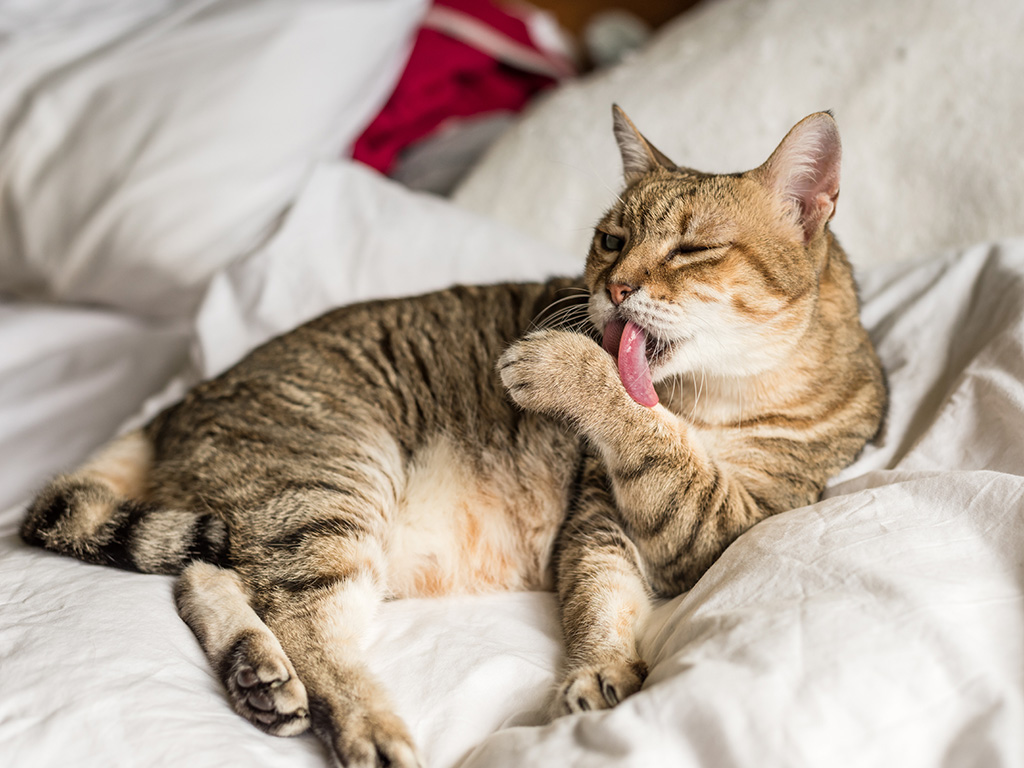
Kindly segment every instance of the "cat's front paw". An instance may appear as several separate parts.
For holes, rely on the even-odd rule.
[[[617,378],[614,361],[598,344],[582,334],[559,330],[546,329],[531,333],[511,345],[499,360],[498,369],[503,383],[513,400],[525,409],[555,415],[582,418],[588,411],[601,409],[604,396],[613,391]]]
[[[313,728],[326,738],[336,766],[348,768],[423,768],[424,764],[405,725],[398,716],[384,709],[374,709],[355,704],[352,708],[335,711],[330,723],[314,723]]]
[[[557,717],[562,715],[609,708],[615,706],[627,697],[639,691],[648,673],[647,664],[641,660],[617,660],[607,663],[590,665],[571,671],[559,687],[553,705],[553,715]]]

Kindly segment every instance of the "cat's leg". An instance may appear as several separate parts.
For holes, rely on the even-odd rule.
[[[406,726],[394,712],[388,696],[364,664],[363,649],[367,630],[383,592],[376,566],[381,553],[364,542],[355,549],[363,550],[347,566],[348,570],[325,570],[305,585],[293,584],[268,590],[261,599],[263,616],[294,663],[308,690],[311,728],[326,744],[336,765],[352,768],[413,768],[422,764]]]
[[[194,562],[185,569],[175,588],[175,598],[179,613],[195,634],[226,689],[236,711],[261,729],[275,735],[290,736],[302,733],[309,728],[307,693],[304,686],[278,640],[252,608],[248,592],[236,573],[204,562]]]
[[[364,652],[369,626],[386,591],[387,562],[384,545],[390,521],[396,513],[404,476],[401,457],[389,444],[375,451],[367,440],[354,449],[332,475],[319,471],[307,477],[293,475],[255,518],[276,521],[273,534],[267,533],[266,525],[239,534],[235,539],[251,543],[234,551],[239,561],[237,567],[253,597],[253,607],[281,644],[305,686],[308,695],[310,727],[327,746],[336,764],[352,768],[411,768],[420,762],[407,728],[395,713],[386,692],[366,667]]]
[[[556,585],[567,652],[565,676],[556,693],[552,711],[554,716],[610,707],[639,690],[647,674],[647,666],[637,652],[636,633],[649,611],[650,597],[639,553],[618,522],[613,500],[603,468],[595,456],[586,456],[580,492],[559,535],[555,552]]]

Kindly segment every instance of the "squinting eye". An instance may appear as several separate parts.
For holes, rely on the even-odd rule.
[[[604,249],[610,251],[620,251],[624,244],[624,240],[618,237],[607,233],[603,233],[601,239],[601,244]]]

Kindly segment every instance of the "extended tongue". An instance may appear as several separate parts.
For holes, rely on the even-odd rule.
[[[625,322],[616,317],[606,325],[603,341],[604,348],[612,354],[616,354],[620,379],[628,394],[638,403],[647,407],[652,407],[658,404],[659,398],[654,388],[649,364],[646,355],[646,336],[642,328],[631,321]]]
[[[603,348],[614,358],[618,359],[619,348],[623,332],[626,322],[624,319],[616,317],[609,321],[605,327],[602,343]]]

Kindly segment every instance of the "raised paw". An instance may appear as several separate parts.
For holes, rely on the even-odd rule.
[[[397,715],[385,710],[371,710],[356,706],[335,712],[334,718],[326,714],[326,706],[314,699],[312,703],[314,722],[313,727],[331,747],[335,763],[346,768],[422,768],[423,763],[403,722]]]
[[[582,409],[599,407],[600,394],[616,377],[613,360],[594,341],[582,334],[559,330],[547,329],[531,333],[511,345],[499,359],[498,370],[503,383],[513,400],[523,408],[544,413],[575,417],[582,416]]]
[[[281,650],[273,647],[261,635],[248,635],[239,639],[227,657],[224,681],[236,711],[262,730],[277,736],[292,736],[304,732],[309,726],[308,702],[305,687],[294,671],[290,662]]]
[[[641,660],[627,661],[623,660],[601,665],[591,665],[574,670],[565,679],[559,687],[554,704],[554,716],[611,708],[640,689],[648,673],[647,664]]]

